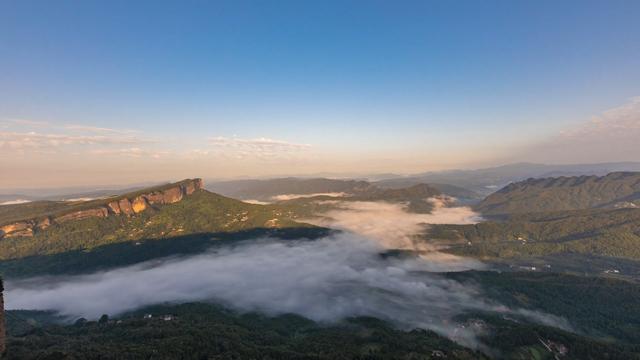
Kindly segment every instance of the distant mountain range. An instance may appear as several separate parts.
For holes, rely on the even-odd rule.
[[[336,193],[357,194],[369,191],[374,187],[371,184],[365,181],[318,178],[309,179],[301,178],[275,178],[277,179],[255,180],[237,180],[218,182],[207,182],[207,189],[225,196],[240,199],[252,199],[266,201],[270,201],[274,197],[279,195],[294,194],[299,195]]]
[[[319,178],[308,179],[304,178],[278,178],[263,180],[241,180],[207,183],[208,190],[227,196],[240,199],[250,199],[264,201],[272,201],[282,195],[300,195],[343,194],[347,196],[354,196],[361,200],[369,199],[382,200],[409,200],[409,198],[416,198],[421,194],[426,198],[442,194],[463,199],[479,199],[480,195],[470,190],[447,184],[431,184],[408,182],[400,182],[389,185],[382,183],[373,183],[361,180],[350,180]]]
[[[576,210],[594,208],[620,208],[625,207],[640,208],[640,172],[616,172],[603,176],[582,176],[529,179],[524,181],[513,183],[490,195],[476,206],[477,210],[489,215],[553,211]]]
[[[640,261],[640,172],[616,172],[601,176],[580,176],[531,179],[513,183],[490,195],[474,207],[490,220],[474,225],[433,225],[427,238],[443,240],[450,246],[449,250],[457,254],[501,261],[512,261],[516,259],[530,261],[537,258],[548,265],[549,256],[560,256],[565,260],[560,262],[561,266],[566,266],[577,256],[590,258],[591,263],[597,261],[592,257],[602,257],[599,261],[605,264],[613,262],[609,259],[624,259]]]
[[[455,185],[485,195],[489,194],[511,183],[531,178],[567,176],[595,175],[600,176],[613,172],[634,171],[640,171],[640,162],[620,162],[616,163],[580,164],[549,165],[545,164],[523,163],[510,164],[496,167],[473,170],[455,170],[423,173],[405,177],[387,179],[376,182],[377,186],[407,186],[420,183]]]
[[[123,266],[122,261],[139,261],[160,256],[174,255],[185,252],[202,251],[213,242],[265,235],[290,237],[312,237],[326,230],[293,220],[295,207],[268,206],[249,204],[204,190],[200,179],[188,179],[183,181],[96,200],[71,202],[41,201],[0,207],[0,272],[6,275],[40,272],[64,272],[75,267],[104,266],[115,263]]]

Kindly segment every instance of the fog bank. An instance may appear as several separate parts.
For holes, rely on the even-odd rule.
[[[260,311],[271,315],[293,313],[321,322],[334,322],[352,316],[372,316],[390,321],[406,329],[418,327],[433,330],[468,346],[477,347],[474,329],[457,325],[452,318],[468,311],[480,310],[521,315],[536,321],[568,328],[567,322],[553,316],[519,309],[510,309],[486,299],[480,289],[448,279],[438,272],[465,270],[484,267],[478,261],[432,252],[426,257],[392,257],[380,255],[397,244],[404,245],[403,241],[421,229],[420,222],[450,221],[457,216],[459,221],[471,221],[469,210],[440,210],[430,215],[406,214],[396,205],[369,203],[352,203],[332,213],[334,223],[347,231],[317,240],[281,240],[262,238],[217,248],[201,255],[144,263],[94,274],[67,277],[32,279],[26,282],[7,282],[6,305],[7,309],[50,309],[72,319],[82,316],[95,319],[104,313],[115,315],[134,309],[158,303],[177,303],[193,301],[213,301],[241,311]]]

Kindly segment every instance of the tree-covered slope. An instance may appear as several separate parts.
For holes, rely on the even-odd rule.
[[[168,204],[150,205],[139,213],[121,214],[110,213],[106,216],[93,216],[61,222],[54,222],[46,228],[24,236],[7,236],[0,241],[0,260],[6,260],[34,256],[49,255],[78,250],[87,250],[105,245],[151,239],[165,239],[193,234],[210,233],[233,233],[247,231],[253,229],[273,229],[311,227],[311,225],[298,223],[291,219],[292,212],[274,205],[268,206],[249,204],[203,190],[198,190],[178,201]],[[41,208],[33,212],[20,215],[27,219],[43,216]],[[97,205],[93,202],[79,203],[75,209],[90,209]],[[50,209],[45,209],[47,215],[51,213]],[[59,209],[54,209],[53,213],[59,212]]]
[[[52,325],[56,314],[34,311],[11,311],[7,313],[9,335],[7,356],[11,359],[123,359],[156,359],[191,358],[252,359],[478,359],[493,358],[516,359],[640,359],[639,337],[640,311],[637,300],[640,288],[637,284],[616,280],[549,274],[471,272],[446,274],[453,281],[483,286],[484,296],[513,308],[521,308],[555,314],[567,320],[574,330],[568,331],[533,323],[515,314],[499,314],[474,311],[460,315],[456,320],[459,327],[469,327],[476,330],[483,354],[463,347],[430,331],[395,328],[392,324],[366,317],[350,318],[335,324],[319,324],[296,315],[267,316],[254,313],[238,313],[213,304],[194,303],[178,305],[157,305],[134,311],[114,319],[104,317],[97,321],[81,320],[72,325]],[[610,305],[613,297],[616,306]]]
[[[243,359],[424,359],[437,358],[440,354],[448,359],[487,359],[482,354],[465,348],[435,333],[419,330],[406,332],[397,329],[379,320],[368,318],[351,319],[342,323],[328,326],[294,315],[270,317],[253,313],[241,314],[208,304],[185,304],[173,306],[156,306],[131,313],[119,319],[84,322],[80,321],[73,325],[30,326],[24,323],[31,320],[28,312],[10,313],[7,359]],[[34,317],[42,319],[43,313],[34,313]],[[145,319],[145,313],[153,316]]]
[[[526,256],[541,256],[562,253],[577,253],[640,260],[640,209],[592,209],[586,210],[517,214],[500,221],[487,221],[472,225],[432,225],[427,238],[444,240],[451,246],[450,251],[465,255],[483,258],[510,258]]]
[[[206,188],[211,191],[227,196],[240,199],[246,199],[271,200],[272,197],[285,194],[296,194],[301,195],[325,193],[336,193],[357,194],[368,190],[373,186],[365,181],[318,178],[309,179],[297,178],[276,178],[278,179],[254,180],[238,180],[215,182],[208,182]]]
[[[570,210],[584,209],[600,207],[640,207],[640,172],[616,172],[601,177],[595,176],[563,177],[534,179],[513,183],[490,195],[476,206],[476,210],[489,215]]]

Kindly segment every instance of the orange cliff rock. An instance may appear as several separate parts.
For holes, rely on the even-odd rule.
[[[70,221],[76,221],[94,217],[102,218],[114,215],[121,215],[132,216],[148,209],[156,205],[163,205],[172,204],[180,201],[186,196],[193,194],[194,192],[203,188],[203,183],[202,179],[192,179],[182,181],[171,186],[163,187],[158,190],[151,190],[147,193],[137,194],[130,197],[124,195],[104,205],[96,205],[96,207],[68,212],[60,215],[52,216],[48,216],[16,222],[0,226],[0,239],[4,237],[33,236],[35,232],[44,230],[54,224],[59,224]]]

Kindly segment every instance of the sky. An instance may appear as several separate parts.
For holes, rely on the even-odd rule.
[[[484,167],[512,162],[577,163],[640,160],[640,2],[636,1],[155,1],[20,1],[0,1],[0,189],[109,184],[172,180],[190,177],[223,178],[318,174],[416,173],[431,170]]]

